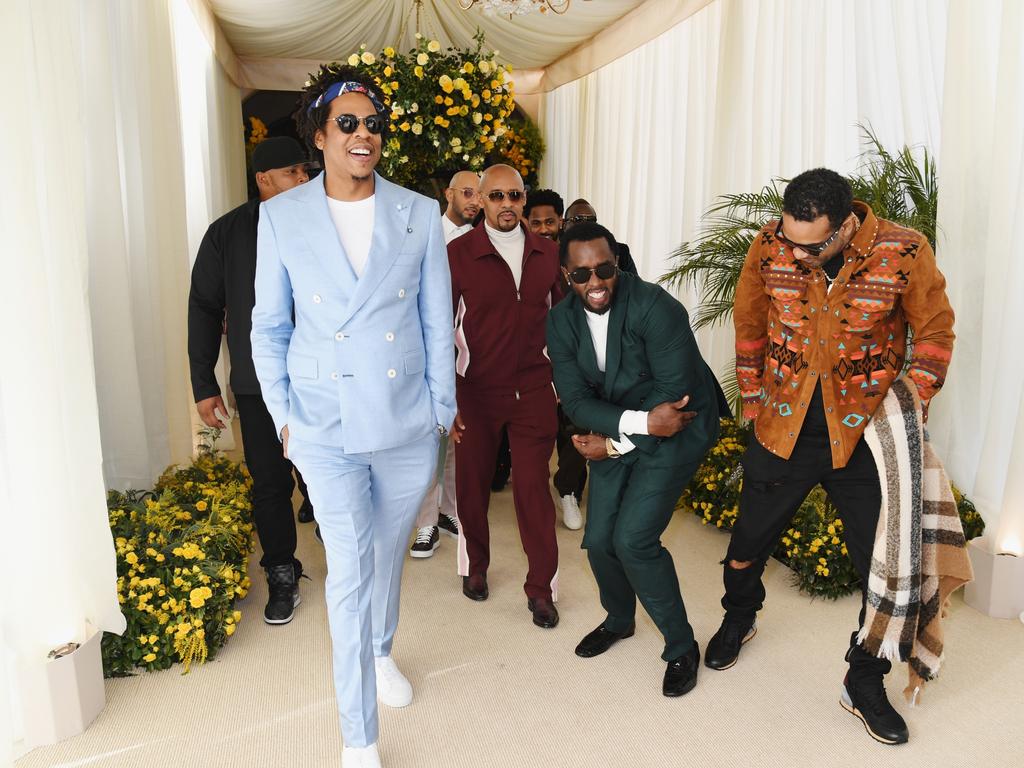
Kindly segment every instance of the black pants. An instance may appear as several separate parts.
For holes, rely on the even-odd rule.
[[[858,443],[847,465],[833,470],[828,429],[819,385],[811,401],[806,418],[790,459],[786,461],[763,448],[752,434],[742,461],[744,472],[739,515],[732,533],[724,568],[725,595],[721,602],[728,615],[744,619],[752,618],[762,606],[766,592],[761,578],[768,558],[809,492],[820,483],[843,519],[845,539],[850,558],[866,590],[881,501],[879,477],[870,449],[863,440]],[[746,568],[737,569],[728,565],[731,560],[753,563]],[[864,619],[864,591],[858,627]]]
[[[252,497],[254,521],[258,537],[264,553],[259,565],[265,568],[297,561],[294,557],[296,546],[296,525],[292,503],[292,494],[295,486],[292,463],[284,457],[281,443],[277,436],[273,421],[260,395],[235,395],[239,415],[245,460],[253,481]],[[303,497],[308,499],[306,487],[298,471],[294,470]]]
[[[580,434],[585,432],[573,425],[559,403],[558,410],[558,422],[559,428],[556,440],[558,459],[557,469],[553,478],[553,483],[560,497],[571,494],[575,495],[577,502],[581,501],[582,495],[587,479],[587,464],[586,460],[575,447],[571,438],[573,434]]]

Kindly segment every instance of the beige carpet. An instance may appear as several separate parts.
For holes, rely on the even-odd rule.
[[[521,586],[526,568],[507,490],[493,496],[491,599],[478,605],[463,597],[454,570],[455,543],[446,537],[433,559],[407,562],[395,658],[415,686],[416,699],[408,709],[382,710],[381,752],[387,768],[449,766],[463,768],[604,766],[852,766],[863,767],[1024,766],[1024,625],[986,618],[955,598],[947,628],[947,661],[940,678],[925,691],[922,706],[910,710],[899,693],[906,678],[902,664],[887,680],[895,702],[911,727],[911,743],[894,748],[876,744],[838,703],[844,650],[858,610],[857,600],[811,601],[791,587],[787,570],[773,562],[767,572],[768,599],[757,634],[733,669],[717,673],[702,667],[697,689],[679,700],[661,696],[660,638],[642,611],[635,637],[588,661],[573,655],[575,643],[603,618],[578,533],[559,527],[561,566],[560,626],[550,631],[532,626]],[[84,735],[25,755],[17,767],[339,766],[341,746],[330,676],[329,640],[323,598],[324,559],[310,525],[300,526],[300,556],[313,580],[302,582],[303,601],[292,624],[271,628],[260,620],[266,586],[253,559],[254,590],[241,605],[244,617],[238,632],[214,661],[184,677],[177,669],[107,682],[108,707]],[[719,623],[720,567],[728,536],[681,515],[670,526],[665,542],[675,558],[691,620],[702,648]]]

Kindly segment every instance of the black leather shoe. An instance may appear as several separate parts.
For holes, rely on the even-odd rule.
[[[302,504],[299,509],[297,515],[298,522],[303,523],[308,523],[313,522],[315,518],[312,504],[308,499],[304,499]]]
[[[635,625],[631,625],[627,631],[620,633],[609,631],[604,623],[586,635],[577,646],[575,650],[576,655],[585,658],[590,658],[602,654],[620,639],[632,637],[635,631]]]
[[[687,653],[676,659],[668,662],[663,682],[663,694],[668,697],[677,697],[686,694],[695,687],[700,659],[699,645],[695,641],[692,649]]]
[[[906,743],[910,737],[906,722],[892,706],[886,695],[881,675],[851,681],[849,672],[844,680],[840,701],[843,708],[861,720],[870,736],[878,742],[891,745]]]
[[[559,623],[559,615],[556,608],[551,600],[546,598],[530,598],[528,601],[528,608],[531,612],[533,616],[533,623],[539,627],[544,628],[553,628]]]
[[[475,601],[483,601],[487,599],[489,594],[486,577],[483,573],[474,575],[463,577],[463,586],[462,591],[465,596]]]
[[[724,670],[733,666],[737,661],[742,645],[754,637],[757,631],[755,619],[737,619],[726,615],[719,629],[711,639],[707,645],[704,663],[707,667],[718,670]]]

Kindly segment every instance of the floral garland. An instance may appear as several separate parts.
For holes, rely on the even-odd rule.
[[[518,120],[516,126],[510,126],[515,106],[513,82],[508,78],[513,68],[497,61],[498,51],[486,52],[482,33],[474,37],[476,47],[465,49],[450,48],[443,50],[437,40],[429,40],[417,33],[415,48],[402,55],[389,45],[376,55],[364,46],[347,58],[347,64],[362,71],[373,79],[381,90],[390,119],[389,131],[382,148],[381,173],[396,184],[422,189],[426,180],[439,174],[462,169],[480,171],[497,155],[516,167],[525,176],[535,172],[543,152],[543,143],[535,126],[531,132],[526,121]]]
[[[811,595],[835,599],[852,593],[861,587],[859,578],[849,558],[844,538],[844,523],[820,486],[812,490],[783,534],[774,552],[774,557],[793,570],[796,587]],[[712,525],[724,530],[731,530],[737,518],[743,479],[740,461],[750,435],[751,426],[738,424],[735,419],[722,419],[719,440],[709,452],[680,499],[679,507],[691,510],[706,525]],[[983,534],[984,522],[974,506],[957,488],[952,487],[965,535],[968,540]]]
[[[109,521],[116,547],[118,599],[128,627],[121,636],[106,633],[101,641],[105,676],[129,675],[135,668],[159,671],[181,661],[187,673],[193,663],[202,663],[213,656],[234,632],[243,614],[234,608],[235,600],[244,597],[249,588],[248,561],[252,538],[250,491],[253,483],[246,469],[217,454],[205,452],[185,469],[168,468],[151,492],[110,492],[108,499]]]

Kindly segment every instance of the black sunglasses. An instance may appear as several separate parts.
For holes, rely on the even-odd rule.
[[[589,223],[597,223],[597,215],[575,215],[565,219],[565,222],[570,224]]]
[[[506,194],[511,202],[517,202],[525,197],[525,191],[513,189],[506,192],[501,190],[493,190],[485,194],[492,202],[500,202],[505,200]]]
[[[776,228],[775,237],[785,245],[792,249],[799,249],[812,256],[818,256],[833,243],[841,230],[842,224],[825,240],[818,243],[810,244],[806,244],[796,243],[788,239],[782,232],[782,220],[781,217]]]
[[[383,116],[379,114],[373,114],[362,118],[352,114],[341,114],[334,118],[340,130],[346,134],[351,134],[356,131],[360,122],[362,122],[366,129],[372,134],[381,134],[385,126],[385,121]]]
[[[594,268],[581,267],[567,272],[570,279],[577,284],[583,285],[589,282],[592,274],[596,274],[599,279],[604,280],[608,280],[617,274],[618,270],[617,266],[610,262],[605,262]]]

